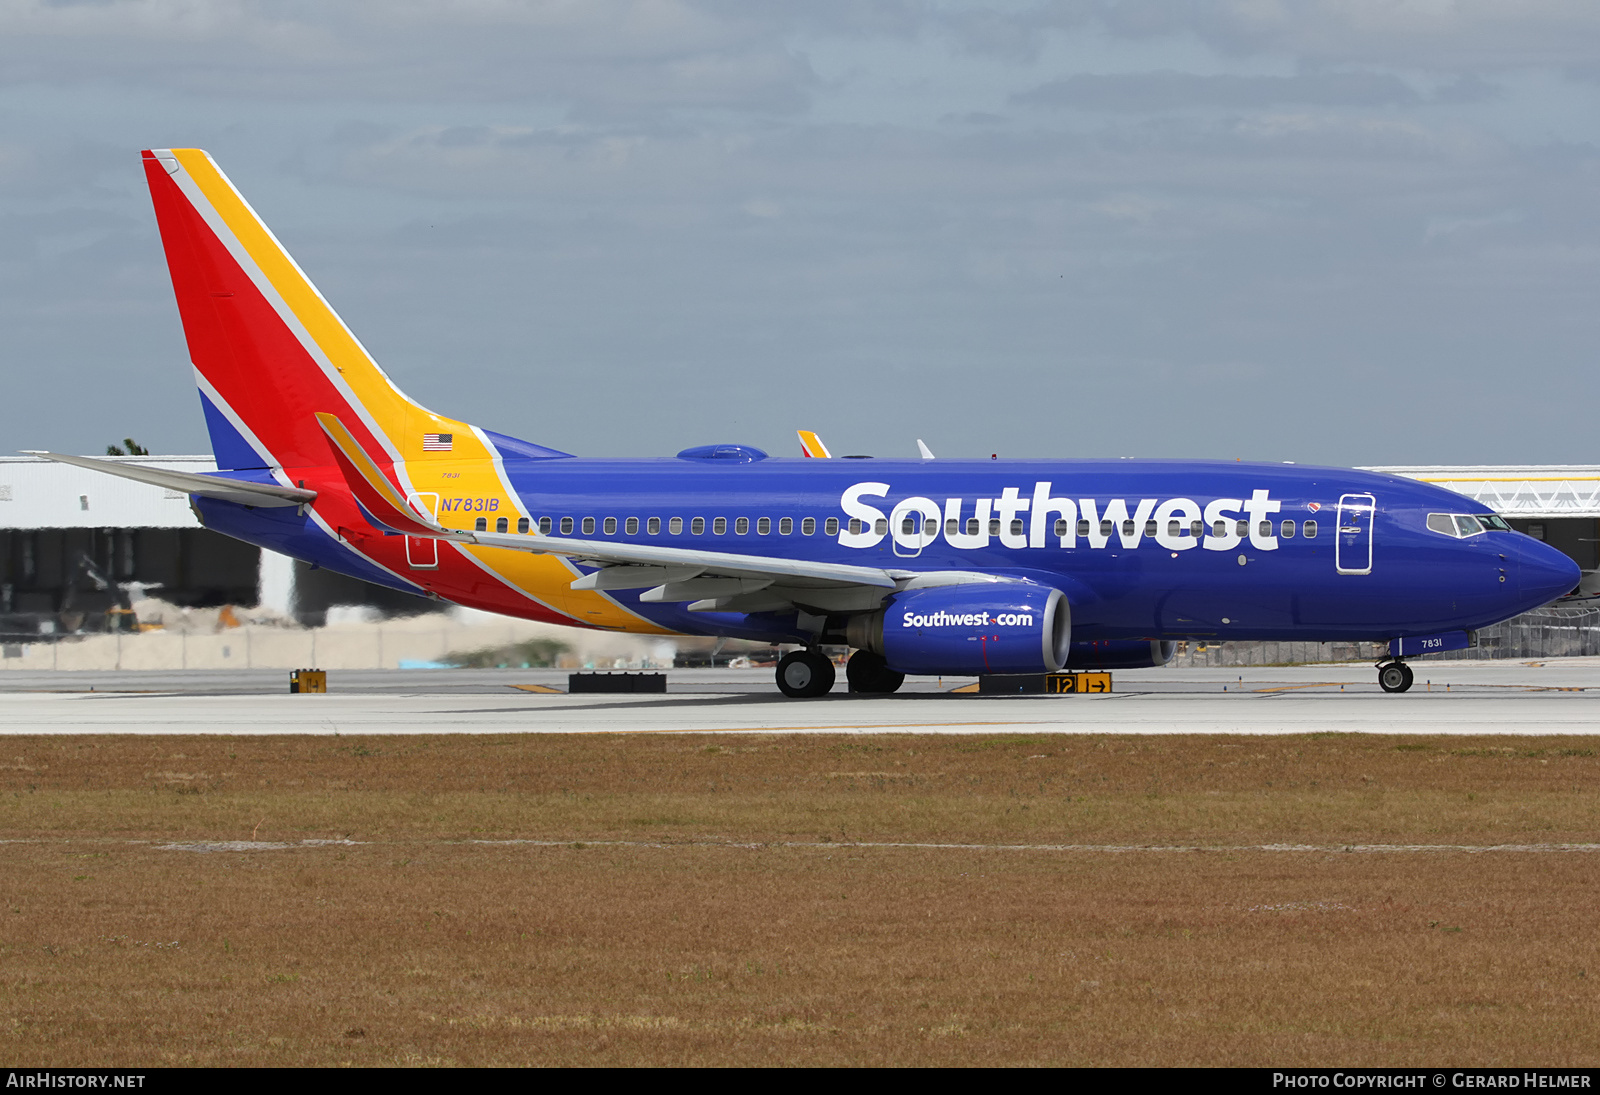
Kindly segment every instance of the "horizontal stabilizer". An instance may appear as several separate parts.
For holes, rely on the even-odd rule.
[[[59,454],[45,451],[22,450],[28,455],[85,468],[171,490],[257,507],[290,507],[314,502],[318,493],[313,490],[164,469],[97,458]]]

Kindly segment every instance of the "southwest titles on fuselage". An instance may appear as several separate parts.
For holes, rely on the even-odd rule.
[[[942,505],[930,497],[914,496],[895,502],[886,513],[866,499],[889,497],[891,484],[867,481],[854,484],[842,491],[840,507],[854,523],[843,525],[837,541],[846,548],[874,548],[888,535],[903,548],[919,549],[931,542],[927,529],[937,527],[950,547],[969,550],[987,548],[993,535],[1006,549],[1045,548],[1053,535],[1059,548],[1076,548],[1080,537],[1093,549],[1106,548],[1114,538],[1123,548],[1136,549],[1147,535],[1161,547],[1175,552],[1200,547],[1218,552],[1234,549],[1247,538],[1254,549],[1273,551],[1280,546],[1270,515],[1280,513],[1283,503],[1270,497],[1269,489],[1252,489],[1250,498],[1214,498],[1202,504],[1188,497],[1156,498],[1124,499],[1054,497],[1052,481],[1036,481],[1028,498],[1014,485],[1003,488],[999,498],[974,498],[969,513],[964,498],[946,498]],[[991,533],[991,522],[998,522],[998,531]]]

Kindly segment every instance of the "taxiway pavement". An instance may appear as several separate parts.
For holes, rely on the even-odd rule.
[[[893,696],[854,696],[843,689],[818,700],[789,700],[776,693],[769,670],[671,670],[666,695],[571,695],[526,690],[566,686],[565,670],[330,671],[327,695],[289,695],[286,674],[275,671],[8,673],[0,678],[0,733],[258,734],[739,732],[780,733],[1152,733],[1263,734],[1330,732],[1429,734],[1600,734],[1600,657],[1534,662],[1417,662],[1414,690],[1396,696],[1379,691],[1370,664],[1220,669],[1165,669],[1117,672],[1112,695],[995,697],[951,690],[973,681],[917,679]]]

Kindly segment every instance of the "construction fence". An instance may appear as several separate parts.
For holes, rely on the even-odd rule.
[[[1479,631],[1477,647],[1422,656],[1409,660],[1532,660],[1600,654],[1600,608],[1544,608]],[[1171,665],[1178,667],[1221,667],[1332,663],[1379,660],[1388,654],[1387,644],[1363,642],[1188,642],[1180,642]]]

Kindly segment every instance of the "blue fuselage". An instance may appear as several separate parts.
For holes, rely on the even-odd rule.
[[[521,457],[511,444],[499,444],[504,477],[521,505],[466,494],[440,497],[439,521],[449,527],[526,530],[598,540],[879,567],[897,574],[937,571],[979,572],[1027,579],[1063,590],[1072,608],[1072,639],[1373,640],[1481,628],[1550,601],[1575,587],[1579,570],[1567,556],[1525,535],[1498,528],[1461,536],[1429,528],[1430,515],[1483,515],[1487,509],[1469,498],[1412,480],[1352,470],[1290,465],[1134,461],[960,461],[667,459],[638,461]],[[207,523],[223,532],[371,580],[417,590],[404,568],[376,568],[294,511],[266,511],[201,500]],[[610,593],[621,606],[670,631],[790,640],[792,619],[769,612],[692,612],[682,603],[642,603],[636,590]]]

